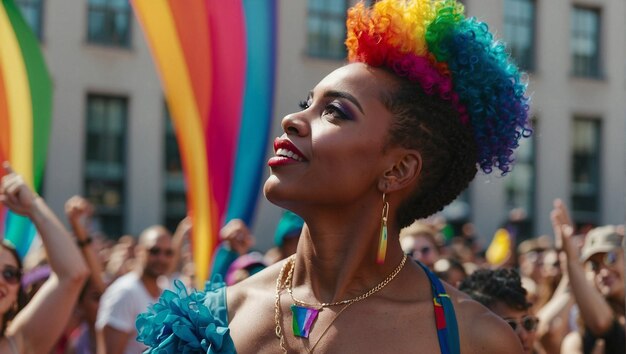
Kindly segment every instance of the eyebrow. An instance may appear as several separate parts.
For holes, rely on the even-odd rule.
[[[356,98],[352,95],[348,93],[339,91],[331,90],[329,90],[324,93],[323,97],[332,98],[341,98],[346,99],[353,103],[359,110],[363,115],[364,113],[363,108]],[[313,91],[310,91],[309,94],[310,97],[313,97]]]

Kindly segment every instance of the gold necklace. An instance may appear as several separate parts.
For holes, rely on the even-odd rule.
[[[292,291],[292,284],[295,265],[295,255],[293,255],[283,264],[276,282],[275,313],[275,334],[279,338],[280,346],[284,353],[288,353],[287,352],[280,322],[281,315],[280,300],[280,294],[282,290],[286,288],[294,304],[291,306],[293,318],[294,335],[307,338],[311,328],[319,312],[327,307],[345,305],[322,333],[313,346],[307,350],[310,354],[341,313],[354,303],[365,299],[381,290],[393,280],[397,276],[404,266],[408,257],[405,254],[400,263],[388,277],[367,292],[351,299],[343,300],[330,303],[310,304],[294,297]],[[286,267],[290,267],[286,278],[284,282],[282,281],[285,276]]]
[[[289,258],[288,262],[292,265],[289,271],[285,285],[290,296],[295,304],[311,308],[320,310],[327,307],[342,305],[360,301],[372,295],[381,290],[399,274],[406,261],[407,257],[405,254],[400,263],[388,277],[371,289],[365,293],[351,299],[343,300],[335,302],[329,303],[311,304],[295,298],[292,291],[293,272],[295,267],[295,254]]]

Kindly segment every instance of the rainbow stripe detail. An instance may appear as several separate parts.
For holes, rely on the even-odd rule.
[[[381,225],[381,233],[379,242],[379,246],[377,254],[377,258],[376,260],[377,264],[384,264],[386,256],[388,235],[386,222],[382,220]]]
[[[478,146],[478,164],[485,173],[490,173],[495,166],[505,175],[511,168],[513,150],[517,147],[520,137],[529,137],[532,132],[528,123],[529,100],[525,93],[527,85],[518,69],[510,60],[503,43],[495,41],[486,24],[464,16],[462,4],[452,0],[381,0],[368,9],[361,2],[349,10],[347,19],[348,35],[346,42],[350,61],[363,62],[376,67],[383,66],[392,70],[398,75],[419,83],[424,92],[450,102],[459,113],[460,122],[472,129]]]
[[[15,171],[21,174],[27,183],[36,190],[40,189],[44,171],[51,124],[52,100],[52,83],[37,38],[23,18],[19,9],[12,0],[2,0],[0,8],[0,161],[9,161]],[[27,252],[35,235],[35,228],[27,218],[14,214],[3,209],[0,213],[0,224],[5,238],[15,245],[19,255],[23,257]],[[0,171],[0,176],[5,172]]]
[[[228,213],[228,218],[241,218],[249,224],[253,216],[261,181],[272,113],[275,57],[275,0],[265,1],[247,0],[241,1],[197,0],[132,0],[133,7],[152,51],[158,70],[177,135],[187,186],[187,200],[189,212],[193,219],[193,253],[198,287],[207,280],[213,251],[218,242],[218,231]]]
[[[291,305],[292,317],[292,324],[294,335],[299,337],[308,338],[312,327],[319,313],[318,309],[311,308],[298,306],[294,304]]]

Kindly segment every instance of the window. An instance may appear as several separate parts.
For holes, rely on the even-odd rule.
[[[165,174],[164,199],[165,203],[164,218],[164,224],[169,230],[174,231],[179,223],[187,214],[186,204],[185,183],[180,155],[177,141],[175,135],[174,128],[166,106],[165,108],[165,163]]]
[[[579,7],[574,7],[572,11],[571,28],[571,38],[572,68],[572,72],[574,76],[596,78],[601,76],[600,67],[600,12],[597,10]]]
[[[533,135],[528,138],[524,138],[520,139],[519,146],[515,152],[515,164],[510,174],[506,177],[505,186],[506,206],[517,219],[518,223],[518,241],[534,236],[535,196],[535,178],[536,172],[535,168],[536,164],[535,157],[535,136],[537,136],[537,126],[535,121],[533,124]]]
[[[40,41],[42,37],[42,29],[43,7],[43,0],[17,0],[16,3],[21,11],[22,15],[33,31],[37,37]]]
[[[573,216],[574,220],[578,223],[595,224],[599,221],[600,203],[600,156],[601,126],[599,120],[587,119],[575,119],[573,125],[572,174],[571,192]]]
[[[128,0],[88,0],[88,33],[87,38],[89,42],[100,44],[126,47],[130,45],[130,36],[131,10]]]
[[[524,70],[530,70],[534,69],[534,51],[535,29],[535,0],[505,0],[504,5],[504,34],[508,49],[520,68]]]
[[[334,59],[344,59],[346,56],[346,49],[344,43],[346,36],[345,22],[348,5],[348,0],[308,0],[307,35],[307,49],[310,56]]]
[[[85,195],[94,205],[98,216],[101,230],[111,237],[118,237],[124,232],[125,198],[126,152],[127,98],[119,97],[89,95],[87,99],[85,182]]]

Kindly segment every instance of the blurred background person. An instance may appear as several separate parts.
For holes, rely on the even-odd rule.
[[[76,245],[59,220],[52,212],[42,198],[33,193],[21,177],[13,172],[6,162],[4,166],[6,174],[2,179],[0,190],[0,202],[17,214],[26,216],[33,222],[39,233],[52,271],[51,275],[25,307],[8,323],[3,322],[1,330],[3,334],[0,338],[0,353],[29,353],[37,354],[49,352],[62,333],[69,319],[81,289],[88,276],[88,269]],[[9,311],[19,309],[18,303],[21,273],[19,260],[7,247],[0,247],[0,264],[2,268],[0,279],[0,301],[0,313],[4,316]]]
[[[579,314],[583,324],[578,331],[572,332],[563,340],[561,353],[601,353],[608,354],[626,352],[625,308],[624,259],[622,244],[624,237],[615,226],[610,225],[592,229],[587,235],[580,255],[572,239],[573,229],[568,226],[564,226],[560,234],[563,250],[567,260],[567,270],[569,277],[571,291],[579,310]]]
[[[522,286],[519,274],[516,270],[510,269],[500,269],[492,270],[482,269],[475,272],[461,282],[459,289],[467,294],[473,299],[479,302],[506,321],[513,329],[516,333],[521,343],[526,354],[537,353],[535,346],[536,331],[538,320],[530,311],[531,305],[527,300],[527,295],[526,291]]]
[[[434,227],[421,221],[415,221],[414,223],[400,231],[400,244],[403,252],[415,260],[420,262],[432,270],[435,263],[440,257],[438,237],[438,233]]]
[[[163,227],[156,225],[148,228],[142,232],[135,250],[137,257],[135,269],[119,278],[109,286],[102,296],[96,322],[97,352],[101,354],[139,354],[147,347],[135,340],[135,320],[137,315],[147,309],[149,303],[156,303],[164,288],[160,278],[166,275],[171,271],[174,254],[172,246],[172,237],[169,231]]]

